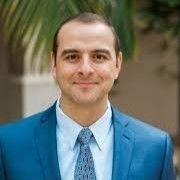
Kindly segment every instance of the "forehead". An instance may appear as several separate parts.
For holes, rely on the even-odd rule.
[[[73,21],[64,25],[60,30],[57,37],[57,42],[60,47],[63,47],[72,48],[80,46],[87,47],[87,46],[91,47],[97,46],[101,46],[101,48],[113,48],[114,50],[114,36],[110,28],[106,25],[100,22],[89,23],[85,23],[74,21]]]

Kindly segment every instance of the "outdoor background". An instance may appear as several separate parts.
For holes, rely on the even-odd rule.
[[[123,65],[121,74],[110,95],[111,102],[118,107],[121,111],[129,114],[170,133],[175,147],[174,161],[178,173],[180,169],[180,115],[179,111],[180,105],[180,24],[180,0],[174,0],[91,0],[38,0],[34,1],[24,0],[0,0],[0,103],[0,123],[7,123],[43,110],[52,104],[60,96],[60,91],[56,85],[50,74],[50,55],[52,44],[53,36],[59,24],[71,15],[86,11],[93,12],[106,16],[113,24],[119,36],[121,47],[123,54]]]

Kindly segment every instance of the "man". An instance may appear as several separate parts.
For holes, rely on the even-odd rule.
[[[172,146],[169,136],[164,132],[137,120],[120,112],[110,105],[108,98],[108,94],[112,87],[114,82],[118,77],[121,68],[122,56],[119,47],[117,36],[112,26],[103,18],[95,14],[87,13],[83,13],[67,20],[60,26],[55,35],[52,56],[52,75],[56,79],[61,90],[61,97],[54,105],[45,111],[27,118],[19,122],[1,127],[0,132],[0,180],[7,180],[78,180],[137,180],[175,180],[175,176],[172,159]]]

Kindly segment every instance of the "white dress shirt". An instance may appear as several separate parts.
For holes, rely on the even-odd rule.
[[[56,106],[57,125],[56,129],[57,141],[57,147],[58,157],[60,172],[62,180],[74,180],[74,174],[75,166],[79,153],[80,147],[79,143],[76,143],[77,137],[79,133],[83,127],[78,124],[63,112],[59,105],[59,101],[58,99]],[[95,169],[96,177],[97,180],[111,180],[112,175],[113,153],[113,134],[112,115],[110,103],[108,101],[108,107],[106,111],[103,116],[99,118],[96,122],[89,127],[95,137],[95,141],[90,142],[89,144],[93,157]]]

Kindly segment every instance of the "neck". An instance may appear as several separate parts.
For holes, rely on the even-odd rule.
[[[63,99],[60,99],[61,104],[61,108],[65,114],[69,116],[72,119],[82,126],[84,127],[88,127],[97,121],[105,112],[107,108],[107,99],[104,99],[104,100],[100,102],[96,102],[96,104],[87,105],[77,104],[68,101]]]

